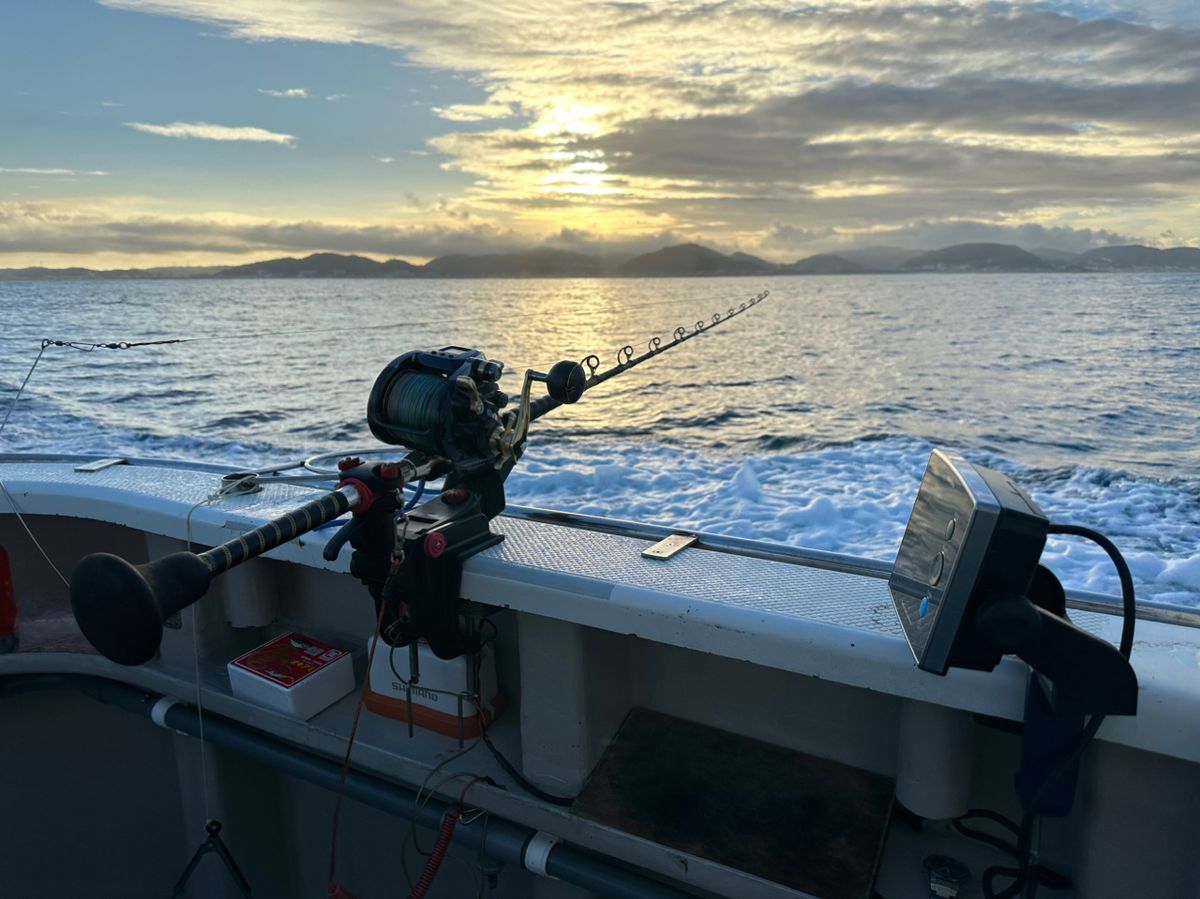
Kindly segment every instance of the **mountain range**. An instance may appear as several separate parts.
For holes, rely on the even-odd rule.
[[[53,269],[44,268],[0,269],[0,280],[71,280],[189,278],[446,278],[655,277],[909,273],[1018,272],[1200,272],[1200,248],[1182,247],[1159,249],[1140,245],[1103,247],[1076,254],[1052,249],[1027,250],[1010,244],[964,243],[929,251],[880,246],[809,256],[790,263],[773,263],[745,253],[724,254],[692,242],[633,256],[601,256],[548,248],[501,254],[449,254],[419,265],[395,258],[380,262],[366,257],[322,252],[301,258],[285,257],[231,267],[176,267],[104,271],[81,268]]]

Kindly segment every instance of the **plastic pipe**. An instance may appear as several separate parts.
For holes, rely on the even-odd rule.
[[[698,894],[635,868],[616,865],[599,856],[559,841],[535,858],[529,857],[528,848],[546,844],[547,834],[490,813],[488,823],[459,824],[455,829],[454,842],[504,863],[513,864],[541,875],[552,877],[615,899],[694,899]],[[198,710],[188,703],[137,688],[104,678],[79,675],[33,675],[0,677],[0,697],[38,690],[77,690],[97,700],[150,719],[166,727],[191,736],[199,736]],[[204,716],[205,740],[335,792],[341,781],[341,764],[276,739],[210,712]],[[345,781],[346,797],[437,831],[450,804],[433,798],[417,807],[415,790],[352,769]]]

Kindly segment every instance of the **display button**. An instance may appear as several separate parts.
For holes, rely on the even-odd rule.
[[[943,572],[944,568],[945,557],[943,552],[938,552],[931,561],[929,571],[929,583],[932,587],[939,582]]]
[[[952,539],[956,529],[956,518],[951,518],[947,523],[945,534],[945,539],[948,541]]]
[[[921,599],[918,609],[919,617],[923,618],[928,614],[929,608],[929,596],[927,595]]]

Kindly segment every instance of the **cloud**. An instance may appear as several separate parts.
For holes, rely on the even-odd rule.
[[[0,167],[0,174],[17,174],[51,176],[108,176],[110,172],[95,170],[79,170],[60,168],[48,168],[18,167],[14,168]]]
[[[307,220],[287,221],[232,219],[215,216],[173,217],[131,212],[117,205],[103,203],[60,205],[50,202],[0,202],[0,254],[117,254],[125,256],[187,254],[224,254],[228,255],[298,253],[321,251],[424,258],[452,252],[482,253],[511,251],[529,246],[529,238],[513,230],[490,222],[466,220],[450,223],[412,224],[355,224]]]
[[[749,0],[664,0],[599,4],[575,0],[537,0],[507,5],[465,0],[430,15],[428,4],[410,0],[105,0],[110,5],[191,19],[247,40],[300,40],[390,47],[408,64],[463,75],[486,101],[438,106],[434,112],[452,125],[428,142],[446,170],[473,176],[463,195],[475,207],[538,229],[566,218],[596,231],[707,233],[733,243],[768,238],[775,223],[807,232],[900,228],[918,223],[966,221],[1009,227],[1032,221],[1046,226],[1158,234],[1166,228],[1196,238],[1195,214],[1200,194],[1200,12],[1185,0],[1136,7],[1124,2],[1126,19],[1113,18],[1114,0],[1003,3],[943,0],[770,4]]]
[[[133,122],[125,122],[126,126],[139,131],[166,137],[220,141],[240,141],[273,143],[283,145],[293,145],[296,139],[293,135],[268,131],[261,128],[245,126],[226,126],[200,122],[190,123],[178,122],[162,125]]]
[[[513,114],[513,110],[509,105],[502,103],[487,103],[485,104],[456,104],[445,107],[433,106],[432,111],[439,117],[446,120],[458,122],[475,122],[493,119],[510,118]]]
[[[718,241],[700,234],[665,230],[630,236],[615,237],[584,229],[564,228],[543,238],[542,245],[554,248],[598,255],[636,255],[656,250],[664,247],[692,241],[712,246]]]
[[[775,221],[763,234],[758,244],[760,248],[774,250],[789,251],[793,254],[803,249],[833,243],[832,239],[836,233],[833,228],[825,227],[808,228]]]
[[[288,98],[307,99],[309,96],[308,92],[303,88],[271,89],[258,88],[257,92],[264,95],[279,98]]]
[[[396,161],[396,157],[374,157],[375,161],[376,161],[382,164],[391,164]]]
[[[1038,223],[1000,223],[958,218],[934,221],[922,220],[903,225],[874,227],[866,230],[840,230],[832,227],[802,228],[783,222],[773,223],[762,235],[757,245],[760,249],[786,255],[791,258],[818,252],[836,253],[840,251],[883,245],[925,249],[935,249],[960,243],[981,242],[1012,244],[1028,249],[1053,249],[1071,252],[1080,252],[1099,247],[1140,243],[1145,244],[1178,245],[1181,241],[1174,235],[1153,240],[1142,236],[1102,229],[1049,226]]]

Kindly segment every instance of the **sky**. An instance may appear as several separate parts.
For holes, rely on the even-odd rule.
[[[476,0],[5,0],[0,6],[0,267],[207,265],[327,251],[420,261],[450,252],[503,252],[540,245],[600,254],[638,252],[688,240],[786,262],[818,252],[874,245],[932,248],[975,239],[1078,251],[1109,244],[1200,245],[1200,3],[1190,0],[1046,3],[844,2]]]

